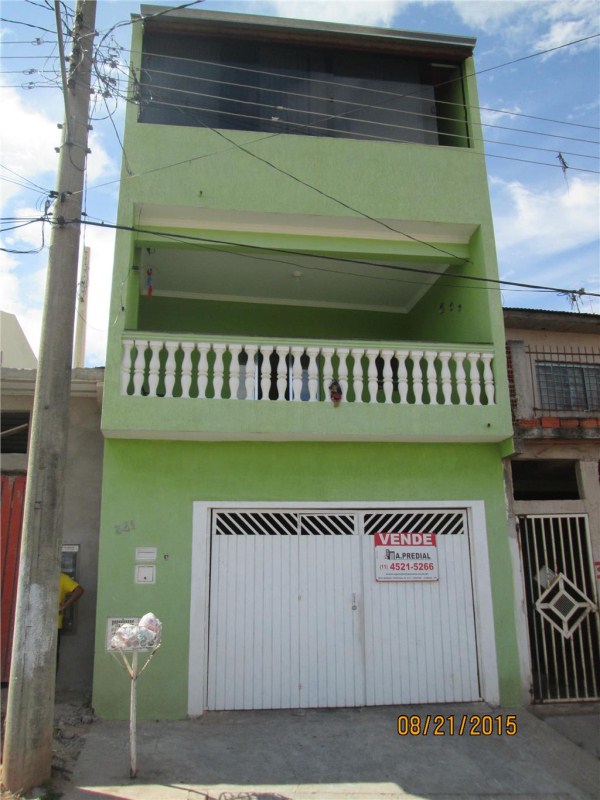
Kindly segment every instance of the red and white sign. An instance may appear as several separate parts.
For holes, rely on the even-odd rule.
[[[438,572],[437,543],[435,534],[430,532],[394,533],[379,532],[374,534],[376,581],[437,581],[439,577]]]

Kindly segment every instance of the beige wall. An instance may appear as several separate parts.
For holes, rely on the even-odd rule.
[[[76,631],[63,636],[57,686],[59,690],[75,690],[79,692],[91,690],[93,662],[97,575],[98,545],[103,447],[103,438],[100,432],[102,369],[81,369],[73,371],[67,463],[65,481],[63,544],[79,545],[77,564],[77,578],[86,591],[76,607]],[[32,410],[35,371],[2,369],[2,407],[3,411]],[[7,454],[2,457],[2,472],[27,472],[27,455]]]

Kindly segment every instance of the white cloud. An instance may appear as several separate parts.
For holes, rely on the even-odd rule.
[[[12,171],[49,189],[54,188],[54,176],[59,158],[53,149],[60,142],[60,135],[55,123],[32,105],[24,103],[17,91],[10,88],[2,88],[2,113],[4,121],[10,120],[10,124],[0,125],[0,151],[2,155],[2,163],[9,167]],[[2,181],[2,202],[6,203],[10,198],[23,190],[17,186]],[[18,180],[12,173],[5,173],[3,177]]]
[[[452,0],[455,11],[464,23],[472,28],[501,36],[516,49],[522,48],[526,42],[529,53],[558,47],[572,41],[597,33],[598,6],[596,0],[571,0],[567,3],[562,0],[494,0]],[[567,50],[571,54],[583,48],[592,48],[597,46],[595,39]]]
[[[487,0],[453,0],[453,4],[457,13],[464,23],[474,28],[484,29],[489,32],[501,29],[508,18],[523,10],[524,3],[518,0],[499,2],[491,2]]]
[[[342,3],[338,0],[264,0],[264,2],[256,2],[252,3],[251,13],[259,13],[290,18],[337,22],[355,25],[388,27],[407,4],[406,0],[370,0],[366,2],[362,0],[346,0]]]
[[[28,293],[25,284],[29,284],[30,276],[26,276],[23,281],[17,273],[19,262],[15,257],[4,252],[0,252],[0,285],[1,309],[6,312],[16,315],[28,341],[37,357],[39,350],[42,317],[41,300],[39,305],[34,306],[24,301],[24,295]],[[33,280],[39,284],[39,276]]]
[[[555,188],[537,192],[517,181],[505,182],[499,179],[492,179],[492,194],[498,204],[494,220],[499,257],[508,259],[517,254],[520,261],[531,258],[537,260],[563,255],[574,249],[591,245],[598,240],[599,197],[597,180],[568,176],[568,188],[561,177]],[[568,265],[564,264],[563,269],[567,269]]]
[[[85,244],[91,248],[88,300],[86,319],[87,324],[86,333],[86,366],[101,366],[105,364],[106,344],[109,329],[113,321],[109,319],[110,293],[111,295],[113,257],[115,232],[113,230],[93,228],[86,230]]]

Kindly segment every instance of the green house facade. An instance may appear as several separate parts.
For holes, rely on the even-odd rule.
[[[128,687],[106,645],[117,621],[153,612],[163,621],[163,645],[145,674],[139,714],[153,718],[179,718],[215,709],[326,707],[478,700],[515,705],[521,694],[502,467],[512,436],[500,296],[493,284],[497,269],[472,55],[474,39],[190,10],[158,15],[142,6],[143,24],[132,25],[132,69],[120,196],[102,426],[105,439],[94,702],[102,717],[128,716]]]

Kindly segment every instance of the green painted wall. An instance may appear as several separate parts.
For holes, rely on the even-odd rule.
[[[139,615],[151,610],[164,622],[164,643],[141,680],[138,689],[139,711],[141,718],[180,718],[186,715],[188,662],[192,504],[196,500],[257,501],[357,501],[485,500],[502,704],[519,705],[520,693],[514,607],[501,464],[497,445],[356,444],[336,443],[209,443],[106,440],[105,467],[100,549],[94,703],[99,716],[125,718],[128,714],[129,679],[103,646],[107,617]],[[158,547],[156,585],[133,585],[135,546]],[[127,521],[130,531],[117,531]]]
[[[179,332],[193,332],[235,336],[298,337],[316,339],[379,339],[401,340],[406,337],[406,319],[400,314],[295,306],[197,300],[163,297],[141,297],[137,329],[148,331]]]

